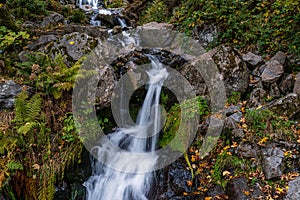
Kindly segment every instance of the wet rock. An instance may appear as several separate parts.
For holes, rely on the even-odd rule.
[[[233,114],[226,118],[224,123],[225,127],[229,128],[230,129],[236,129],[238,128],[237,124],[239,123],[242,117],[242,113],[241,112],[237,112]]]
[[[238,152],[242,157],[247,158],[253,158],[257,157],[257,151],[255,149],[254,150],[250,144],[241,144],[240,146],[239,144],[238,151]]]
[[[110,67],[100,67],[98,71],[99,71],[99,77],[100,79],[96,90],[96,94],[95,94],[97,105],[96,103],[96,108],[99,109],[109,106],[111,101],[112,93],[115,86],[115,82],[113,69]]]
[[[289,182],[287,196],[286,194],[285,200],[296,200],[300,199],[300,177],[297,177],[296,179]]]
[[[3,83],[0,83],[0,109],[8,109],[13,108],[16,96],[21,92],[21,86],[13,81],[14,80],[9,80]]]
[[[290,118],[292,118],[292,117],[300,112],[300,99],[299,95],[292,93],[289,94],[283,97],[268,104],[267,107],[268,108],[272,111],[281,116],[286,116]]]
[[[287,63],[287,56],[282,52],[280,51],[276,53],[275,56],[273,56],[270,60],[270,61],[274,61],[274,60],[278,61],[281,65],[285,67]]]
[[[251,69],[255,69],[253,68],[258,67],[265,62],[263,61],[262,57],[252,53],[253,52],[248,52],[248,53],[242,56],[243,62],[244,60],[247,64],[247,66]]]
[[[249,77],[250,75],[247,67],[245,62],[244,62],[240,59],[238,54],[234,48],[230,46],[222,45],[218,47],[209,51],[208,53],[212,58],[223,76],[226,90],[226,94],[229,96],[233,91],[244,93],[247,89],[249,84]]]
[[[112,33],[115,34],[121,33],[122,31],[122,27],[120,26],[114,26],[113,29]]]
[[[247,180],[248,179],[240,177],[242,178],[235,178],[231,180],[230,181],[227,186],[227,190],[226,190],[230,200],[246,200],[249,198],[243,193],[246,191],[250,192],[247,184]]]
[[[261,75],[261,78],[263,82],[267,83],[271,83],[275,82],[281,77],[284,72],[283,67],[277,60],[273,60],[267,63],[265,68]]]
[[[195,39],[199,40],[199,42],[204,48],[206,47],[213,42],[216,41],[218,34],[218,29],[216,25],[210,24],[209,25],[204,23],[200,25],[195,27],[193,31],[193,35]]]
[[[282,175],[282,171],[281,166],[282,168],[282,162],[284,157],[284,153],[281,149],[277,147],[273,148],[274,147],[267,147],[269,148],[262,149],[263,159],[263,168],[266,178],[266,179],[270,179],[279,177]]]
[[[55,26],[59,24],[57,23],[64,23],[64,19],[63,15],[62,15],[58,13],[54,13],[44,18],[41,24],[42,27],[46,27],[52,25],[50,26]]]
[[[233,132],[232,133],[234,137],[239,138],[243,138],[245,134],[244,133],[243,129],[235,129],[231,131]]]
[[[279,88],[283,94],[287,94],[293,92],[294,82],[293,76],[290,74],[284,74],[281,81],[279,82],[278,86]],[[300,85],[299,86],[299,95],[300,93]],[[299,80],[300,78],[300,73],[299,75]],[[296,92],[294,91],[294,93],[298,93]],[[298,82],[300,83],[300,81]]]
[[[98,40],[95,39],[91,37],[84,33],[80,33],[76,32],[75,33],[67,34],[63,36],[60,40],[54,43],[51,49],[46,53],[50,53],[52,55],[53,59],[57,54],[66,55],[69,62],[73,62],[79,60],[82,56],[87,54],[93,50],[96,46],[98,44]]]
[[[300,95],[300,72],[296,75],[295,80],[295,82],[293,90],[293,93],[295,93],[299,95]]]

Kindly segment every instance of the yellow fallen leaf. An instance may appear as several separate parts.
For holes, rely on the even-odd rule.
[[[260,145],[261,145],[266,142],[268,141],[268,137],[265,137],[261,139],[258,143]]]
[[[213,198],[211,197],[205,197],[205,200],[211,200]]]
[[[70,41],[69,44],[72,45],[76,43],[74,41]]]
[[[183,192],[183,195],[186,196],[189,194],[187,192]]]
[[[223,176],[226,176],[232,174],[228,171],[223,171]]]
[[[250,194],[250,193],[251,192],[247,191],[242,192],[247,196],[251,195]]]

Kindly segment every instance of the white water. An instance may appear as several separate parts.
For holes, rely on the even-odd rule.
[[[94,161],[92,168],[93,168],[93,174],[84,184],[87,190],[87,200],[146,200],[153,177],[152,171],[156,162],[157,156],[155,153],[149,153],[149,159],[139,160],[133,160],[121,154],[108,148],[109,145],[104,142],[93,148],[92,152],[95,152],[96,156],[105,160],[105,163],[109,166],[115,165],[121,170],[117,171],[103,164],[98,161]],[[135,126],[128,128],[121,128],[115,132],[108,135],[109,140],[118,147],[129,152],[139,153],[140,152],[154,152],[156,148],[158,138],[161,127],[160,121],[161,119],[159,103],[160,92],[164,81],[168,76],[168,72],[162,65],[157,58],[151,55],[146,55],[150,58],[152,69],[147,72],[149,77],[148,86],[148,90],[142,106],[139,112]],[[145,168],[148,173],[138,173],[142,170],[145,171]],[[129,173],[128,171],[135,173]]]
[[[93,8],[91,9],[97,9],[98,7],[98,0],[78,0],[78,4],[81,9],[83,6],[84,5],[89,5]]]

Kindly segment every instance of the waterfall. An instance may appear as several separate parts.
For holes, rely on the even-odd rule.
[[[96,156],[105,160],[106,163],[112,163],[120,169],[118,171],[107,166],[94,159],[92,165],[93,170],[92,175],[84,184],[87,190],[87,200],[147,200],[147,194],[150,190],[153,179],[153,174],[152,172],[158,156],[154,153],[149,154],[149,160],[131,160],[125,156],[121,156],[116,152],[105,147],[109,146],[104,142],[93,148],[91,152],[95,152]],[[154,152],[156,148],[161,126],[160,122],[161,118],[159,103],[160,95],[164,80],[168,77],[168,73],[156,57],[151,55],[147,55],[151,62],[152,68],[147,73],[149,78],[147,93],[142,106],[138,114],[135,126],[127,128],[121,127],[115,132],[108,134],[107,136],[114,145],[129,152],[135,153]],[[148,173],[140,173],[141,167],[143,170],[147,169]]]
[[[83,5],[87,5],[86,4],[91,6],[93,10],[94,9],[97,9],[99,5],[100,1],[99,3],[98,0],[79,0],[78,3],[78,4],[81,9]]]

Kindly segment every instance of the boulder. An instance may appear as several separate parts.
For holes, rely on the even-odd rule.
[[[53,58],[58,54],[66,55],[67,57],[67,64],[69,65],[70,63],[78,60],[83,56],[89,53],[95,48],[98,43],[98,40],[87,35],[88,34],[75,32],[73,33],[64,35],[63,37],[53,44],[51,48],[45,53],[49,53],[51,54]]]
[[[296,200],[300,199],[300,177],[297,177],[296,179],[289,182],[287,196],[286,194],[285,200]]]
[[[278,86],[282,93],[286,95],[287,94],[292,92],[299,94],[300,94],[300,79],[299,82],[299,93],[298,93],[294,90],[293,92],[294,83],[295,82],[293,76],[290,74],[284,74],[281,80],[278,85]],[[299,74],[299,80],[300,78],[300,72]]]
[[[295,82],[293,90],[293,93],[297,93],[296,94],[300,95],[300,73],[299,71],[295,78]]]
[[[275,56],[274,56],[269,60],[272,61],[277,60],[281,65],[285,67],[287,63],[287,56],[282,52],[280,51],[276,53]]]
[[[254,150],[250,144],[242,144],[238,146],[238,152],[242,157],[247,158],[256,158],[257,156],[257,151],[255,149]]]
[[[247,179],[242,177],[238,178],[235,178],[230,180],[227,186],[226,190],[230,200],[245,200],[249,199],[248,196],[245,195],[245,192],[249,192],[249,188],[247,184]]]
[[[53,26],[57,26],[59,22],[60,23],[64,23],[64,19],[63,15],[62,15],[58,13],[54,13],[44,18],[41,24],[42,27]]]
[[[269,148],[262,149],[263,159],[263,168],[265,175],[266,179],[278,178],[279,177],[282,175],[282,171],[281,166],[282,168],[282,162],[284,157],[284,153],[281,149],[277,147],[273,148],[274,147],[267,147]]]
[[[266,66],[261,75],[261,80],[266,83],[271,83],[275,82],[282,76],[284,72],[283,67],[280,63],[280,62],[276,60],[272,60],[266,64]]]
[[[232,47],[231,46],[221,45],[209,51],[208,54],[211,56],[218,68],[223,77],[227,96],[232,95],[230,94],[234,91],[243,93],[247,90],[249,83],[249,79],[250,75],[247,67],[245,62],[240,59],[238,54],[236,50]]]
[[[248,53],[242,56],[243,62],[244,60],[247,64],[247,65],[250,69],[254,69],[254,68],[258,67],[264,63],[264,59],[263,61],[262,57],[252,53],[253,52],[248,52]]]
[[[21,86],[13,81],[14,80],[9,80],[3,83],[0,83],[0,110],[3,109],[9,109],[13,108],[16,96],[21,92]]]
[[[296,94],[292,93],[289,94],[277,100],[270,102],[267,106],[267,108],[279,115],[282,116],[286,116],[290,118],[291,118],[300,112],[300,96]]]

